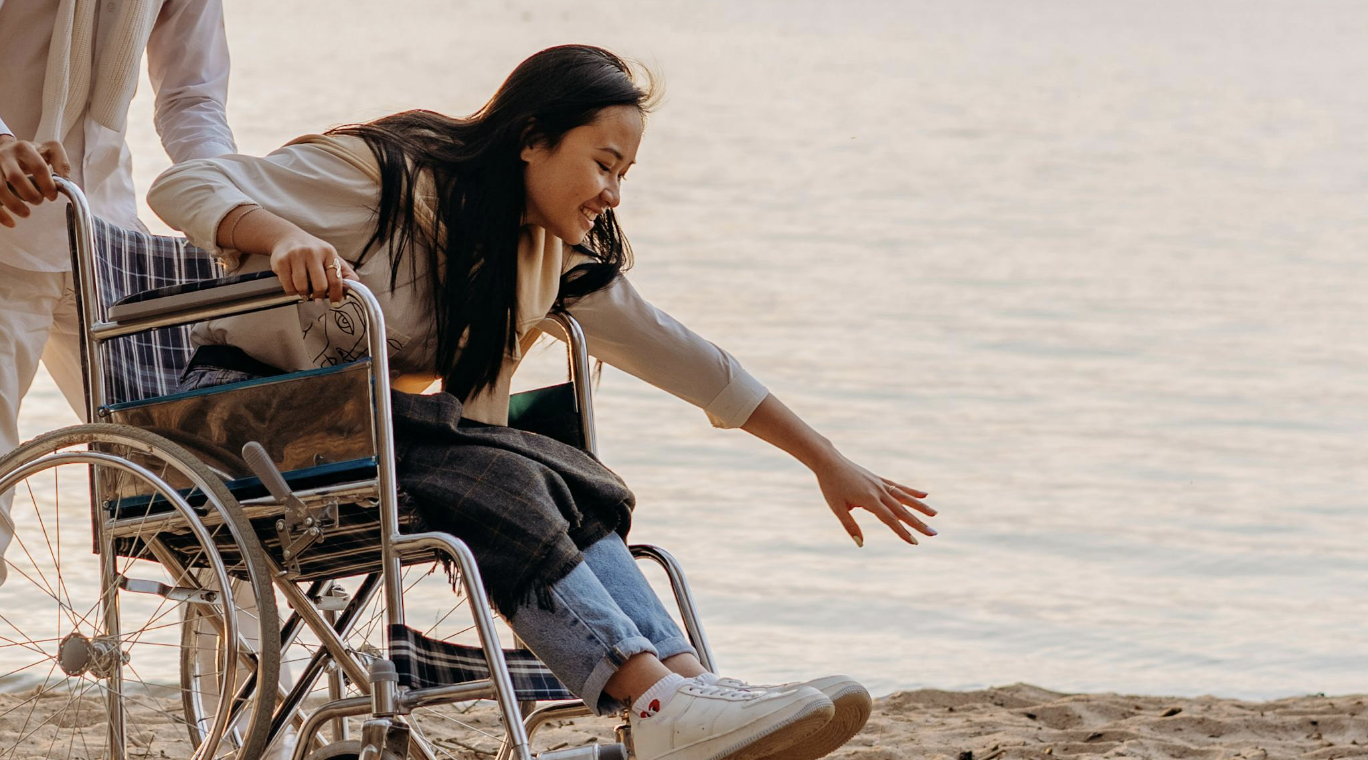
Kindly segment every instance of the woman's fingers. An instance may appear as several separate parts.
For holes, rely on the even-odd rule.
[[[900,521],[910,526],[915,530],[927,536],[936,536],[938,532],[914,514],[894,496],[885,496],[883,502]]]
[[[901,489],[917,498],[926,498],[929,493],[903,485],[889,479],[880,477],[880,479],[883,483],[891,488]]]
[[[3,226],[7,228],[13,228],[16,226],[16,222],[4,208],[0,205],[0,226]]]
[[[928,496],[928,492],[906,486],[886,478],[879,478],[889,490],[900,502],[928,516],[935,516],[937,511],[920,500]]]
[[[898,505],[891,497],[884,495],[879,503],[880,509],[870,508],[870,510],[896,534],[906,542],[915,545],[919,543],[915,536],[904,526],[897,512]]]
[[[325,298],[329,295],[330,283],[328,274],[331,270],[325,268],[325,264],[316,257],[309,257],[306,267],[309,277],[309,288],[308,292],[312,300]],[[332,263],[330,258],[327,263]]]
[[[341,258],[336,256],[326,270],[327,282],[327,295],[330,305],[340,306],[343,296],[342,278],[344,277]]]
[[[927,516],[937,516],[937,511],[919,499],[913,496],[908,491],[896,486],[889,486],[889,491],[900,503],[918,511]]]
[[[317,241],[312,245],[283,248],[272,255],[272,271],[278,275],[285,293],[311,299],[327,298],[335,302],[342,298],[342,290],[338,273],[330,266],[338,257],[334,249],[321,241]]]
[[[863,547],[863,534],[858,524],[855,520],[852,513],[855,506],[847,504],[838,506],[836,503],[829,502],[830,508],[847,532],[855,542],[858,547]]]

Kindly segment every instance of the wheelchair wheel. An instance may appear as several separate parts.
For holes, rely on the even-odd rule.
[[[219,478],[181,447],[145,430],[113,424],[90,424],[52,432],[24,444],[0,460],[0,533],[13,533],[2,559],[5,604],[0,610],[0,717],[18,718],[19,732],[0,735],[0,757],[120,758],[157,756],[207,758],[259,756],[276,693],[257,689],[258,696],[235,702],[233,694],[183,693],[178,672],[184,660],[195,659],[226,683],[277,682],[279,661],[278,619],[264,556],[242,510]],[[190,615],[214,622],[213,650],[201,650],[204,641],[182,637],[182,620]],[[250,617],[240,610],[235,598],[246,595],[258,600]]]
[[[466,760],[470,757],[496,754],[506,732],[492,700],[419,706],[401,719],[412,729],[412,740],[423,748],[410,751],[412,757],[430,756],[439,760]],[[451,580],[440,563],[408,565],[401,570],[407,622],[427,636],[470,646],[478,642],[465,597],[453,591]],[[353,657],[367,670],[371,661],[384,657],[385,612],[383,594],[376,581],[357,576],[322,583],[313,595],[323,609],[334,607],[333,614],[344,616],[343,603],[355,603],[353,621],[342,640]],[[308,692],[288,725],[298,730],[307,715],[328,701],[361,696],[363,692],[336,666],[330,664],[312,678]],[[287,691],[309,674],[309,664],[323,647],[305,626],[283,648],[281,659],[281,685]],[[335,751],[360,737],[362,723],[372,716],[366,714],[326,722],[308,749],[310,754],[330,747]],[[187,670],[183,688],[190,692],[216,690],[213,674]],[[512,641],[510,633],[502,632],[504,642]]]

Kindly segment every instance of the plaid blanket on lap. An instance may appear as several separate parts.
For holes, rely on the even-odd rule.
[[[94,224],[96,285],[99,296],[107,306],[136,293],[163,287],[223,276],[223,270],[208,253],[191,245],[183,238],[164,237],[127,229],[96,219]],[[106,403],[118,403],[165,395],[174,392],[180,375],[192,353],[189,325],[155,330],[106,342],[102,350],[105,379]]]
[[[554,606],[549,589],[583,560],[581,551],[614,531],[626,539],[636,499],[621,479],[590,454],[550,438],[509,427],[462,420],[462,403],[447,392],[423,395],[392,392],[397,480],[427,529],[448,533],[464,541],[475,557],[486,590],[495,609],[508,616],[525,603],[551,610]]]

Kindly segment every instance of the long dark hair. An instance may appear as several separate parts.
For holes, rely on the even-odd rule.
[[[567,45],[545,49],[522,62],[481,109],[465,119],[422,110],[407,111],[368,123],[339,127],[328,133],[363,138],[379,164],[381,187],[376,227],[361,257],[389,242],[392,288],[405,258],[416,268],[416,250],[426,250],[432,304],[436,320],[436,367],[447,391],[464,400],[494,384],[506,353],[516,348],[517,249],[525,203],[522,147],[538,142],[554,149],[567,131],[593,122],[606,106],[631,105],[646,115],[655,100],[653,80],[646,70],[646,87],[639,86],[627,62],[610,52],[593,46]],[[594,260],[563,276],[558,300],[576,299],[602,288],[631,265],[631,249],[610,208],[603,211],[580,248]],[[416,214],[417,195],[430,193],[435,225],[425,225]]]

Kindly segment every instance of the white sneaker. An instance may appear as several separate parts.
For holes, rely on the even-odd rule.
[[[830,676],[809,681],[774,685],[751,685],[734,678],[719,678],[715,685],[762,692],[786,691],[803,685],[818,690],[833,702],[835,712],[833,718],[823,727],[798,743],[787,748],[782,753],[782,760],[816,760],[838,749],[863,728],[872,711],[872,697],[861,684],[845,676]],[[763,755],[764,760],[779,760],[780,754]]]
[[[772,692],[763,692],[688,681],[661,710],[646,718],[633,714],[629,716],[635,760],[753,760],[774,755],[806,738],[826,725],[835,713],[832,702],[818,690],[804,687]]]

